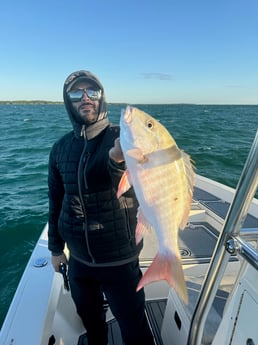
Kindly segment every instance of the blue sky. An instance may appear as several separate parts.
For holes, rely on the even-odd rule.
[[[75,70],[84,69],[94,72],[104,84],[108,102],[139,103],[186,103],[209,104],[258,104],[258,0],[129,0],[125,1],[121,0],[14,0],[3,2],[0,7],[0,38],[1,46],[0,65],[1,87],[0,100],[39,100],[61,101],[63,84],[66,77]]]

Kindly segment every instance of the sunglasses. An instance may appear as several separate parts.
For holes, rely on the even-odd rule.
[[[69,99],[70,97],[71,102],[77,102],[81,101],[81,97],[82,98],[85,92],[88,97],[88,98],[94,101],[100,100],[101,98],[101,90],[95,90],[87,88],[83,89],[81,89],[73,90],[69,92],[68,93]]]

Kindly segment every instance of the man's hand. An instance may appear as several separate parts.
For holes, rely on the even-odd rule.
[[[53,254],[51,259],[53,267],[56,272],[59,272],[59,267],[60,263],[61,263],[67,264],[67,259],[65,254],[64,253],[62,254],[57,256],[53,256]]]
[[[118,163],[124,162],[124,158],[120,143],[120,139],[118,137],[114,142],[114,147],[110,149],[109,153],[109,157],[113,160]]]

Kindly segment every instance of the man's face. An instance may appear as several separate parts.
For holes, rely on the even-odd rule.
[[[93,100],[89,98],[86,92],[83,92],[83,94],[80,100],[75,102],[72,102],[72,106],[74,107],[77,118],[80,122],[83,121],[86,125],[90,125],[96,121],[98,117],[99,111],[99,100]],[[82,81],[77,83],[73,86],[71,91],[88,89],[95,90],[96,90],[96,86],[94,86],[90,83],[86,81]]]

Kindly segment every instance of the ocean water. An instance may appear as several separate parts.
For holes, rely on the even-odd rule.
[[[0,250],[1,254],[0,265],[0,328],[3,321],[19,281],[28,259],[48,217],[47,182],[47,169],[49,152],[54,141],[72,128],[62,104],[27,104],[23,105],[5,104],[0,104],[0,170],[1,174],[0,185]],[[174,137],[179,147],[190,154],[195,163],[197,173],[223,183],[232,187],[236,186],[258,127],[258,106],[188,105],[139,105],[138,107],[161,121]],[[119,123],[120,113],[124,105],[113,104],[109,106],[109,118],[114,123]]]

